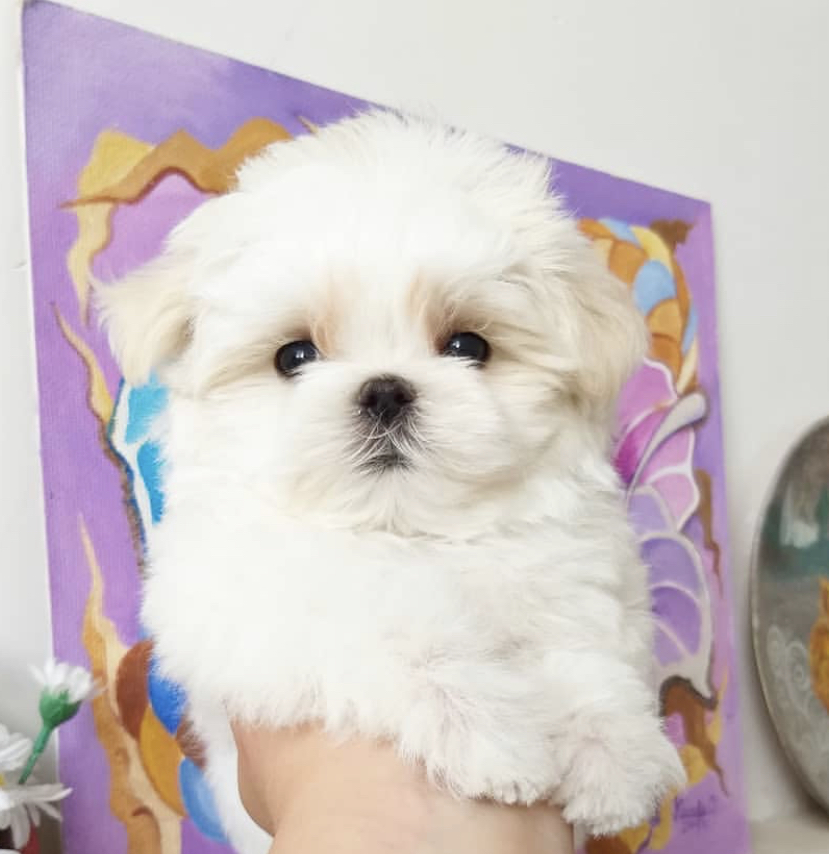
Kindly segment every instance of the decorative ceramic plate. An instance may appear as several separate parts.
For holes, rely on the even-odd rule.
[[[754,647],[764,693],[779,739],[810,793],[829,810],[829,419],[819,422],[795,445],[783,465],[761,521],[754,552],[752,583]]]

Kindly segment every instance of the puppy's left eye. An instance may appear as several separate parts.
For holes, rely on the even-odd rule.
[[[306,340],[291,342],[279,348],[275,356],[274,362],[276,370],[284,376],[293,376],[306,364],[315,360],[319,357],[319,353],[313,342]]]
[[[486,340],[477,334],[469,332],[460,332],[452,335],[446,342],[442,350],[442,355],[468,359],[478,364],[486,362],[490,354],[490,347]]]

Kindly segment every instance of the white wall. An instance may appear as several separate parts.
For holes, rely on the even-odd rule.
[[[591,0],[273,0],[74,0],[72,5],[382,103],[433,108],[453,122],[563,158],[711,201],[714,206],[732,561],[741,651],[748,791],[752,816],[759,818],[795,808],[799,799],[764,717],[748,642],[746,590],[750,543],[762,499],[782,453],[805,425],[829,411],[829,157],[829,4],[824,0]],[[0,126],[3,169],[0,230],[0,471],[5,476],[0,508],[0,719],[21,723],[34,695],[15,669],[21,660],[38,660],[46,647],[47,610],[29,308],[17,119],[10,103],[18,51],[10,29],[16,15],[3,9]]]
[[[27,669],[29,664],[42,664],[51,649],[46,573],[45,530],[38,445],[33,328],[28,272],[27,227],[22,159],[23,141],[18,106],[19,39],[16,34],[19,12],[7,1],[0,12],[0,191],[0,485],[0,674],[0,722],[13,729],[36,735],[38,691]],[[37,771],[48,778],[55,766],[52,754]]]

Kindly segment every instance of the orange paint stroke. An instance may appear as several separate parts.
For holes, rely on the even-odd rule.
[[[76,207],[74,211],[78,224],[78,234],[67,255],[67,265],[74,285],[80,313],[84,324],[88,322],[89,297],[92,287],[91,269],[94,258],[109,244],[111,236],[111,218],[117,206],[108,202],[99,202]],[[93,195],[124,178],[153,148],[152,144],[144,142],[117,131],[105,130],[96,138],[90,157],[78,177],[78,191],[81,196]]]
[[[180,819],[161,799],[148,780],[140,759],[136,743],[127,733],[117,715],[113,687],[120,662],[126,651],[114,625],[103,613],[103,577],[88,530],[81,516],[79,520],[80,535],[91,578],[91,584],[84,613],[82,639],[90,661],[92,674],[105,691],[92,701],[92,711],[98,740],[106,752],[110,770],[110,810],[125,826],[128,842],[127,854],[181,854]]]
[[[197,189],[206,193],[219,194],[226,193],[234,187],[237,171],[244,161],[270,144],[291,139],[290,133],[280,125],[265,118],[254,118],[239,127],[219,149],[211,149],[184,130],[177,131],[151,150],[120,180],[91,194],[85,195],[67,204],[72,207],[94,203],[135,203],[142,198],[167,175],[173,173],[181,175]]]
[[[683,355],[682,346],[691,310],[691,298],[683,272],[674,255],[675,248],[684,241],[692,226],[681,221],[657,221],[648,228],[635,225],[629,226],[637,242],[619,237],[609,228],[598,220],[582,219],[578,224],[581,231],[590,239],[610,272],[631,288],[643,265],[652,260],[663,265],[673,276],[676,294],[653,307],[646,319],[651,341],[650,357],[664,364],[670,371],[678,392],[682,394],[695,386],[698,355],[696,337],[692,342],[687,354]]]
[[[704,546],[713,553],[713,571],[718,583],[720,594],[723,594],[723,580],[721,574],[721,549],[714,536],[713,525],[713,486],[709,473],[702,469],[696,469],[694,473],[700,496],[698,513],[703,528]]]
[[[809,651],[811,680],[814,693],[829,712],[829,578],[821,577],[819,581],[819,613],[810,633]]]
[[[87,403],[90,410],[99,422],[100,426],[105,433],[113,412],[114,404],[113,399],[108,389],[103,372],[94,353],[88,344],[74,332],[59,310],[55,307],[56,318],[63,336],[81,358],[87,370],[88,377],[87,394]]]

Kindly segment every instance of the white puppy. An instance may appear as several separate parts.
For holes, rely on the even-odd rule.
[[[267,841],[244,814],[236,791],[235,752],[224,712],[278,726],[318,720],[332,732],[393,740],[403,757],[421,762],[433,780],[460,795],[526,803],[545,798],[563,806],[565,817],[601,834],[639,823],[684,776],[676,751],[663,733],[649,674],[652,627],[646,577],[608,455],[616,395],[642,354],[646,332],[625,288],[609,275],[549,189],[549,163],[472,135],[385,113],[371,113],[271,147],[241,168],[236,191],[206,202],[175,230],[161,258],[100,295],[101,310],[125,378],[139,384],[155,369],[170,388],[169,406],[159,430],[165,452],[166,514],[151,540],[143,613],[166,674],[186,686],[193,722],[207,745],[208,770],[230,838],[244,854],[267,849]]]

